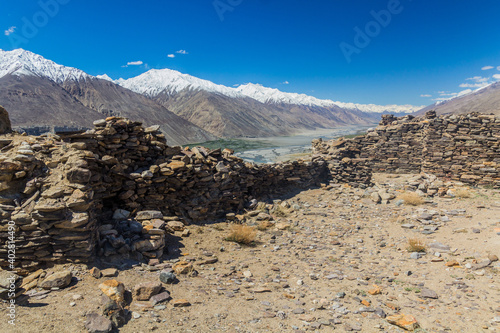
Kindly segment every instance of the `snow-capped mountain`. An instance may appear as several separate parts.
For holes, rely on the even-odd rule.
[[[155,97],[161,93],[172,94],[178,93],[185,89],[198,90],[202,90],[225,95],[229,97],[245,97],[236,91],[238,90],[221,85],[216,84],[210,81],[197,78],[187,74],[183,74],[177,71],[169,69],[152,69],[147,72],[127,80],[120,79],[115,82],[126,88],[149,97]]]
[[[155,97],[161,93],[165,93],[171,95],[180,92],[185,89],[192,90],[201,90],[213,93],[217,93],[234,98],[250,97],[262,103],[269,104],[283,104],[324,107],[338,107],[350,110],[379,113],[387,112],[394,113],[411,113],[419,110],[424,106],[400,105],[384,105],[347,103],[321,99],[304,94],[283,92],[275,88],[271,88],[265,87],[259,84],[248,83],[234,88],[216,84],[210,81],[201,79],[169,69],[153,69],[145,73],[127,80],[120,79],[114,82],[131,90],[149,97]]]
[[[0,78],[9,74],[18,76],[23,75],[27,75],[36,76],[49,79],[57,83],[62,83],[67,80],[80,80],[90,78],[92,77],[81,70],[75,68],[63,66],[34,53],[21,49],[17,49],[12,51],[6,51],[0,50]]]
[[[286,93],[274,88],[268,88],[258,84],[249,83],[244,85],[241,85],[235,89],[245,95],[265,103],[278,103],[302,105],[312,106],[329,107],[336,106],[351,110],[358,110],[364,112],[368,112],[381,113],[385,112],[396,113],[410,113],[415,112],[422,108],[422,106],[402,105],[383,105],[367,104],[347,103],[329,100],[321,99],[304,94],[292,93]]]
[[[135,93],[116,84],[107,76],[94,77],[78,69],[60,65],[41,56],[21,49],[11,51],[0,51],[0,104],[7,109],[13,126],[23,128],[33,133],[43,132],[57,128],[60,130],[91,127],[94,120],[110,116],[123,116],[136,120],[143,121],[147,125],[159,124],[165,133],[168,141],[172,144],[182,144],[210,140],[216,137],[173,113],[145,96]]]
[[[313,130],[317,128],[332,128],[342,126],[359,124],[366,125],[378,122],[378,114],[360,112],[359,110],[345,110],[334,103],[322,101],[309,96],[282,92],[276,89],[266,88],[259,85],[249,84],[235,88],[221,85],[173,70],[167,69],[153,69],[136,77],[125,80],[121,79],[113,81],[121,86],[148,97],[182,117],[207,130],[213,134],[225,137],[255,137],[289,135],[306,130]]]

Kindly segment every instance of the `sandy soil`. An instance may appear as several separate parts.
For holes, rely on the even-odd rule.
[[[148,302],[133,301],[127,308],[136,318],[131,318],[119,332],[285,332],[318,331],[404,332],[403,328],[391,324],[383,317],[401,313],[413,316],[420,324],[419,332],[473,332],[500,331],[500,310],[499,261],[494,261],[484,268],[476,269],[476,264],[500,254],[500,192],[492,189],[470,189],[471,198],[436,197],[421,206],[396,205],[394,199],[388,204],[376,204],[371,200],[369,191],[342,186],[329,189],[308,190],[286,199],[293,209],[274,217],[275,226],[258,232],[253,247],[225,241],[231,223],[219,223],[186,227],[192,232],[189,237],[169,236],[169,257],[163,262],[173,263],[181,259],[193,262],[198,276],[178,275],[178,284],[163,285],[173,299],[187,299],[192,305],[173,308],[171,301],[153,309]],[[14,328],[7,324],[6,303],[0,303],[0,332],[88,332],[84,326],[86,313],[102,311],[102,294],[97,285],[110,278],[94,279],[88,272],[90,267],[67,264],[49,270],[71,269],[77,278],[70,287],[30,299],[27,305],[17,307],[17,323]],[[120,269],[117,279],[129,289],[141,282],[159,280],[159,271],[149,271],[147,265]],[[398,192],[410,176],[375,175],[379,187]],[[415,260],[407,249],[409,239],[420,239],[427,245],[427,253]],[[435,241],[449,246],[451,251],[438,251],[428,247]],[[217,263],[200,265],[205,259],[218,257]],[[459,266],[449,267],[445,264],[455,260]],[[253,226],[257,223],[250,219],[246,223]],[[372,292],[379,287],[380,293]]]

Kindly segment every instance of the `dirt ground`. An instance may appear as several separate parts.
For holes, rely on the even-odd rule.
[[[191,233],[188,237],[169,235],[169,252],[163,263],[174,263],[179,260],[192,261],[198,276],[177,275],[178,284],[162,284],[174,299],[185,299],[192,305],[185,307],[173,307],[172,301],[153,306],[146,302],[133,301],[127,307],[131,319],[118,331],[123,332],[285,332],[318,331],[404,332],[404,329],[390,323],[385,317],[400,313],[413,316],[420,326],[415,332],[500,332],[500,265],[494,256],[500,256],[500,191],[491,189],[467,189],[459,196],[431,197],[423,205],[411,206],[393,199],[387,204],[375,204],[370,195],[370,191],[343,186],[309,190],[285,199],[291,208],[273,214],[273,226],[257,231],[255,244],[248,246],[226,241],[231,222],[187,226]],[[0,332],[88,332],[84,325],[87,313],[102,311],[102,294],[98,285],[109,278],[96,279],[89,274],[90,266],[65,264],[48,270],[53,271],[70,269],[76,278],[70,287],[31,297],[26,306],[17,306],[15,327],[8,324],[6,303],[0,303]],[[160,271],[147,265],[128,266],[125,260],[116,278],[129,289],[142,282],[159,280]],[[376,189],[385,188],[398,195],[411,176],[375,175]],[[413,253],[407,249],[411,238],[425,245],[425,254]],[[244,223],[253,226],[260,225],[253,218]],[[213,258],[219,259],[214,263],[200,263]],[[440,249],[430,246],[440,242]]]

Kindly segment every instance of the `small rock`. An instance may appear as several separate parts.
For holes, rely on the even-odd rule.
[[[183,231],[185,227],[185,225],[180,221],[169,221],[168,223],[167,221],[167,226],[171,229],[175,231]]]
[[[103,277],[116,277],[118,274],[118,270],[115,268],[109,268],[102,270],[101,273]]]
[[[160,291],[162,287],[161,283],[159,282],[144,282],[134,286],[133,291],[133,297],[138,300],[141,301],[145,301],[149,300],[152,296],[157,295]]]
[[[153,296],[149,299],[150,303],[154,306],[159,303],[161,303],[169,299],[170,299],[170,293],[166,291],[164,292],[163,292]]]
[[[92,276],[97,279],[101,277],[102,275],[101,271],[96,267],[93,267],[89,272],[91,276]]]
[[[417,252],[412,252],[410,255],[410,259],[412,259],[416,260],[421,258],[421,254]]]
[[[63,271],[61,272],[57,272],[48,276],[42,281],[38,284],[38,286],[44,289],[61,288],[68,286],[71,282],[72,277],[72,273],[69,271]]]
[[[421,292],[420,296],[424,298],[426,298],[437,299],[438,297],[437,293],[435,291],[428,289],[425,288],[421,290]]]
[[[118,281],[113,279],[114,280],[107,280],[100,284],[99,287],[104,294],[110,298],[118,303],[120,303],[124,302],[124,295],[125,287],[122,283]]]
[[[409,315],[401,314],[397,314],[399,315],[395,315],[387,317],[386,319],[389,323],[397,326],[409,331],[413,331],[418,328],[420,327],[417,321],[413,316]]]
[[[90,333],[107,333],[112,331],[113,327],[111,320],[96,313],[89,313],[91,314],[87,314],[87,318],[85,322],[85,326]]]
[[[176,279],[176,275],[174,274],[173,270],[164,270],[160,272],[160,276],[159,277],[160,281],[166,284],[171,284],[175,283]]]
[[[130,212],[126,210],[122,209],[116,209],[113,214],[112,219],[117,220],[123,220],[127,219],[130,215]]]
[[[172,266],[172,268],[176,274],[187,274],[194,270],[192,263],[190,262],[183,261],[179,261]]]
[[[190,302],[185,299],[178,299],[171,301],[171,304],[175,307],[186,307],[191,305]]]

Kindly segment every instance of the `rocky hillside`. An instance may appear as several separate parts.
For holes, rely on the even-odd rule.
[[[186,119],[205,129],[213,134],[225,137],[247,137],[289,135],[306,130],[313,130],[319,128],[332,128],[347,125],[367,125],[377,123],[382,112],[411,112],[419,109],[409,105],[403,106],[391,105],[387,106],[369,105],[336,102],[329,100],[322,100],[304,94],[288,93],[254,84],[247,84],[234,88],[216,84],[210,81],[201,79],[169,69],[153,69],[132,79],[115,81],[124,87],[148,97]]]
[[[492,113],[496,115],[500,115],[500,82],[497,82],[486,87],[463,96],[451,99],[447,101],[437,103],[424,108],[417,113],[419,115],[423,115],[426,111],[435,110],[439,115],[446,114],[462,114],[472,112],[478,112],[488,114]]]

